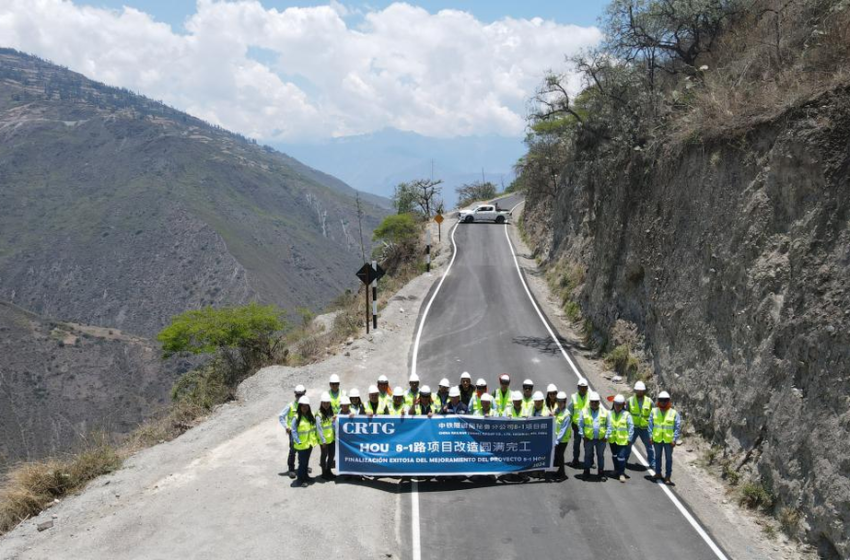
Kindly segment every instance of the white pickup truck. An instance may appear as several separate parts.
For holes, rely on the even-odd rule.
[[[498,224],[504,223],[511,214],[510,211],[499,209],[498,205],[486,204],[482,204],[471,210],[463,210],[458,213],[459,221],[463,223],[482,222],[494,222]]]

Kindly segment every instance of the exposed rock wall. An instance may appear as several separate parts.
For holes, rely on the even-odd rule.
[[[600,330],[610,329],[619,318],[636,324],[644,338],[654,366],[656,386],[670,390],[692,425],[708,439],[734,453],[776,495],[779,507],[797,507],[804,517],[803,529],[825,558],[850,558],[850,213],[850,88],[834,91],[739,136],[665,148],[660,154],[632,153],[617,163],[602,159],[566,168],[557,199],[529,196],[524,223],[540,254],[549,259],[565,258],[587,268],[578,296],[584,313]]]

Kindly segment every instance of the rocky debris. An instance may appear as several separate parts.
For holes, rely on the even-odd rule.
[[[39,523],[36,527],[39,532],[42,532],[51,528],[55,525],[53,520],[49,520],[44,522]]]

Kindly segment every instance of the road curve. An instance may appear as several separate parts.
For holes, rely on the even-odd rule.
[[[460,553],[472,558],[524,559],[565,557],[579,559],[626,557],[687,558],[691,560],[717,560],[717,556],[659,487],[645,478],[646,471],[631,469],[629,483],[581,481],[574,476],[581,471],[568,469],[569,479],[563,483],[487,484],[432,482],[419,483],[402,521],[404,548],[413,559],[455,558]],[[457,255],[424,320],[415,368],[423,383],[435,387],[444,375],[455,382],[463,370],[487,380],[492,390],[500,373],[509,372],[515,389],[528,376],[541,391],[551,382],[569,393],[575,390],[576,378],[531,303],[519,277],[505,229],[512,225],[460,224],[454,234]],[[511,208],[522,199],[514,195],[498,201],[502,208]],[[610,455],[606,456],[606,470],[613,468]],[[411,552],[418,540],[420,555]]]

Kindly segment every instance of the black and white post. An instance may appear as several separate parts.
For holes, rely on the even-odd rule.
[[[426,272],[430,273],[431,257],[431,234],[430,223],[427,227],[426,238]]]
[[[372,263],[373,275],[373,280],[371,284],[372,292],[372,309],[373,329],[377,330],[378,326],[377,319],[378,308],[377,299],[377,261],[373,259]]]

